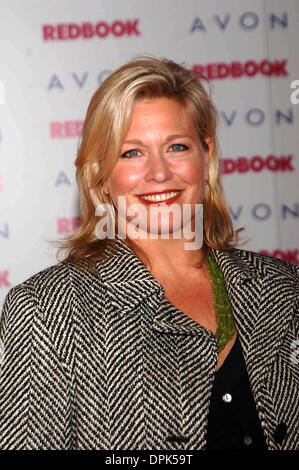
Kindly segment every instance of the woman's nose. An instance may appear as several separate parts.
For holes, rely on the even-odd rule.
[[[160,183],[171,178],[172,176],[172,172],[166,159],[162,152],[155,152],[150,155],[148,159],[148,163],[147,168],[145,179],[148,181],[152,180],[156,181]]]

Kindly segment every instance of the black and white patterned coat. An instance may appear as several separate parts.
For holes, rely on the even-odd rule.
[[[217,360],[217,343],[214,335],[174,307],[164,296],[164,290],[125,243],[119,240],[116,254],[107,261],[97,263],[97,275],[80,272],[70,264],[60,263],[38,273],[23,283],[11,289],[5,301],[1,319],[1,338],[3,349],[0,382],[0,449],[160,449],[177,449],[196,450],[205,448],[209,402]],[[299,351],[298,266],[246,251],[235,249],[227,252],[211,251],[223,272],[245,359],[256,406],[269,449],[298,449],[299,395]],[[174,438],[179,435],[185,438],[180,442]]]

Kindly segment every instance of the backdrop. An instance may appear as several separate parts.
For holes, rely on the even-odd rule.
[[[114,70],[137,54],[150,54],[160,57],[167,57],[205,73],[211,79],[214,101],[219,111],[219,135],[224,182],[235,227],[245,226],[243,248],[263,252],[299,263],[298,224],[299,213],[298,194],[298,151],[299,73],[298,38],[299,6],[298,0],[149,0],[0,0],[0,251],[0,304],[10,288],[42,269],[56,262],[56,248],[48,243],[72,232],[78,224],[77,195],[74,166],[79,133],[90,98],[100,83]]]

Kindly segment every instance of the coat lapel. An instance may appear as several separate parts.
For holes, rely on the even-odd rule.
[[[222,270],[241,342],[249,370],[259,367],[259,373],[258,381],[263,382],[266,374],[280,348],[292,317],[294,313],[296,298],[295,283],[285,273],[267,267],[262,258],[255,257],[255,265],[252,259],[253,253],[236,250],[225,252],[213,250],[212,254]]]
[[[278,424],[273,401],[266,387],[267,378],[276,359],[293,316],[296,300],[295,283],[281,270],[272,269],[265,264],[262,257],[255,257],[253,261],[253,254],[249,252],[233,250],[229,252],[213,251],[213,255],[223,272],[231,305],[242,347],[249,377],[259,415],[269,446],[276,447],[273,435]]]
[[[118,450],[131,449],[139,450],[149,448],[149,441],[161,436],[157,425],[152,427],[153,421],[154,407],[149,406],[149,399],[157,403],[162,401],[159,395],[159,385],[152,381],[152,362],[158,370],[169,354],[169,348],[166,347],[162,354],[162,344],[153,341],[151,335],[151,326],[153,322],[153,316],[158,309],[162,301],[164,290],[160,284],[156,281],[135,254],[122,240],[118,240],[114,255],[104,262],[97,265],[102,285],[105,290],[105,297],[102,306],[102,314],[105,319],[105,351],[107,391],[107,406],[109,410],[109,426],[107,438],[109,442],[109,448]],[[167,389],[167,378],[163,386]],[[164,421],[168,418],[165,413]],[[101,449],[102,442],[98,442]]]

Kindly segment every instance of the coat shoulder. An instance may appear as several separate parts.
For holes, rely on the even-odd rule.
[[[284,275],[291,278],[299,280],[299,266],[293,263],[282,260],[278,258],[273,257],[263,254],[248,250],[235,248],[230,250],[231,256],[250,267],[257,270],[267,272],[267,274],[275,276],[280,275],[278,276]]]
[[[69,267],[59,262],[58,264],[48,267],[34,274],[24,281],[11,288],[7,295],[6,300],[13,302],[19,299],[24,301],[24,297],[28,296],[37,300],[42,299],[49,291],[52,293],[58,290],[66,289],[69,283]]]
[[[6,297],[3,309],[8,308],[18,311],[18,306],[24,310],[30,304],[34,304],[39,307],[40,313],[52,310],[58,311],[60,306],[63,307],[64,312],[72,302],[74,295],[74,291],[79,294],[86,291],[86,286],[90,285],[94,276],[87,270],[82,270],[70,263],[61,262],[48,267],[38,272],[19,284],[11,288]]]

